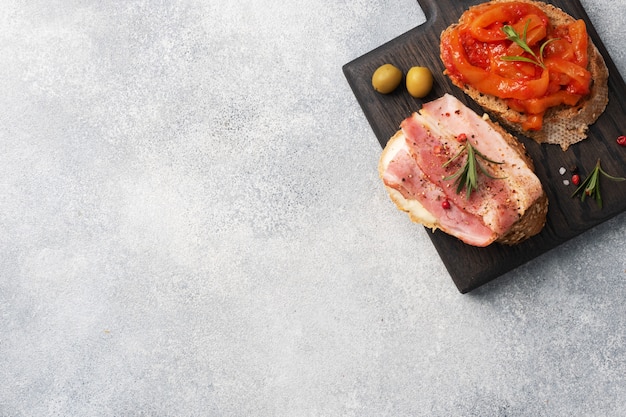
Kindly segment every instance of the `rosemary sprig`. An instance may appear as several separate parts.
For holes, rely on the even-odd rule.
[[[602,208],[602,201],[600,187],[600,178],[603,176],[613,181],[626,181],[626,178],[612,176],[605,172],[601,167],[600,159],[598,159],[594,169],[591,173],[580,185],[570,197],[574,197],[579,194],[582,202],[584,202],[586,197],[590,196],[595,199],[599,207]]]
[[[469,200],[472,192],[478,188],[478,173],[477,168],[485,175],[493,179],[503,179],[507,177],[495,177],[490,174],[481,163],[477,160],[477,156],[483,160],[495,164],[502,164],[505,162],[497,162],[490,159],[474,148],[468,140],[460,149],[459,152],[442,165],[443,169],[462,156],[463,152],[467,154],[467,158],[463,164],[456,172],[449,176],[443,178],[444,181],[454,179],[457,186],[457,195],[465,186],[466,190],[466,199]]]
[[[534,59],[529,58],[522,56],[502,56],[501,59],[507,61],[519,61],[532,63],[546,69],[543,58],[544,49],[549,43],[560,39],[558,38],[547,39],[540,47],[538,56],[527,43],[527,31],[531,21],[530,19],[526,22],[522,36],[521,37],[511,25],[505,25],[501,30],[507,35],[507,39],[519,45],[523,50],[531,55]]]

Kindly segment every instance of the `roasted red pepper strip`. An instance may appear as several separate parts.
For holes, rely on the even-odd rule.
[[[549,83],[549,71],[543,70],[540,78],[532,80],[517,80],[506,78],[479,67],[473,65],[469,62],[464,49],[462,48],[458,32],[453,31],[448,33],[442,40],[444,47],[444,59],[449,59],[457,74],[454,80],[456,85],[468,84],[475,88],[482,93],[497,96],[503,98],[513,98],[521,100],[527,100],[531,98],[543,96],[547,91]]]
[[[521,123],[525,129],[534,130],[541,129],[544,112],[552,107],[563,105],[574,106],[590,91],[591,75],[588,69],[588,36],[584,21],[578,20],[568,24],[552,26],[544,12],[536,6],[526,3],[513,1],[505,3],[489,3],[472,7],[464,13],[456,27],[446,32],[441,39],[441,56],[446,68],[446,72],[454,84],[462,88],[468,85],[485,94],[507,99],[511,108],[523,115],[515,121]],[[538,60],[523,50],[517,43],[509,41],[502,28],[510,24],[533,51]],[[504,56],[521,56],[531,59],[537,63],[502,60]],[[546,44],[542,57],[541,47]]]
[[[521,21],[523,17],[530,15],[537,15],[543,22],[543,27],[547,26],[548,19],[544,12],[539,8],[531,4],[519,2],[511,2],[507,3],[500,3],[483,7],[484,10],[477,10],[476,16],[468,22],[469,30],[475,39],[484,42],[502,41],[506,39],[506,35],[500,30],[503,22],[517,22]],[[522,33],[525,23],[521,25],[520,32]]]
[[[580,95],[570,93],[564,90],[560,91],[544,97],[531,99],[524,103],[524,106],[527,112],[534,114],[544,113],[548,108],[564,104],[569,106],[573,106],[577,104],[581,97]]]

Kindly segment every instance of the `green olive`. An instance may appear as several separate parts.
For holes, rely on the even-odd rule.
[[[406,87],[410,95],[417,98],[423,98],[431,91],[433,84],[433,77],[431,71],[425,67],[413,67],[409,69],[406,78]]]
[[[402,80],[402,73],[400,69],[391,64],[384,64],[376,69],[372,77],[372,85],[375,90],[380,93],[385,94],[391,93],[393,91],[398,87]]]

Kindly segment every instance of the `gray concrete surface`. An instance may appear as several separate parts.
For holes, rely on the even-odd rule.
[[[0,86],[0,416],[626,416],[626,217],[622,215],[466,296],[458,293],[425,232],[394,211],[376,175],[380,149],[340,70],[342,65],[424,21],[414,0],[180,1],[5,0],[0,11]],[[623,0],[582,0],[622,74],[626,74]]]

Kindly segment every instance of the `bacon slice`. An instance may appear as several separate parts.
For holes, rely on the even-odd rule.
[[[441,98],[425,104],[419,113],[415,113],[401,123],[401,128],[385,147],[379,165],[380,175],[392,199],[400,209],[409,213],[411,219],[433,229],[439,229],[471,245],[484,247],[505,236],[533,205],[546,199],[540,182],[532,170],[532,163],[524,152],[523,146],[501,129],[476,114],[451,95],[447,94]],[[462,145],[457,139],[463,133],[474,148],[491,160],[503,163],[495,164],[479,161],[489,171],[492,178],[479,172],[478,187],[468,199],[465,192],[458,193],[454,181],[445,179],[457,170],[462,162],[444,167],[445,162],[458,152]],[[547,205],[540,220],[541,227],[534,227],[532,233],[537,233],[544,224]],[[446,208],[441,204],[447,199]]]

